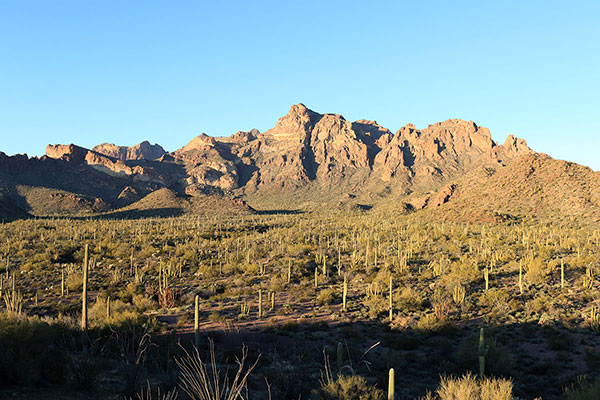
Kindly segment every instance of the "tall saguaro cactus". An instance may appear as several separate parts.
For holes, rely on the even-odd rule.
[[[263,314],[262,309],[262,289],[259,289],[258,296],[258,317],[261,318],[262,318]]]
[[[520,293],[522,296],[523,292],[523,285],[522,278],[523,272],[522,259],[519,264],[519,287]]]
[[[89,245],[87,244],[85,245],[84,254],[83,277],[82,302],[82,316],[81,327],[82,331],[87,331],[88,320],[87,295],[88,266],[88,255]]]
[[[390,323],[392,322],[393,318],[393,284],[392,277],[390,274],[389,281],[389,319]]]
[[[482,327],[480,328],[479,345],[478,349],[479,355],[479,371],[480,377],[483,377],[485,372],[485,357],[487,353],[487,346],[485,345],[485,341],[484,328]]]
[[[394,374],[394,370],[392,367],[389,371],[388,384],[388,395],[387,400],[393,400],[395,399],[395,395]]]
[[[561,259],[561,290],[564,289],[564,260]]]
[[[342,342],[338,342],[337,347],[337,354],[336,361],[337,365],[338,373],[341,371],[343,364],[343,346]]]
[[[194,323],[195,341],[195,345],[197,349],[199,346],[200,337],[199,332],[199,296],[197,295],[195,296],[194,313]]]
[[[348,289],[347,278],[347,274],[344,274],[343,291],[343,304],[342,308],[344,312],[345,311],[347,310],[347,297]]]

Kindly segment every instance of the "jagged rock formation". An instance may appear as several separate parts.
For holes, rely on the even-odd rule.
[[[134,160],[157,160],[165,154],[167,153],[160,145],[156,144],[152,145],[148,141],[144,141],[136,145],[129,147],[116,145],[111,143],[103,143],[92,148],[92,151],[123,161]]]
[[[375,121],[363,120],[352,122],[337,114],[320,114],[298,103],[268,131],[239,132],[228,137],[211,137],[203,133],[175,152],[166,153],[163,148],[145,141],[133,147],[123,147],[105,143],[90,150],[74,145],[48,145],[45,157],[29,159],[25,156],[7,157],[0,153],[0,210],[15,206],[39,214],[78,210],[96,212],[139,204],[145,210],[159,198],[176,205],[170,208],[190,211],[194,199],[243,199],[263,207],[278,208],[318,208],[324,205],[364,209],[379,204],[393,204],[398,208],[417,209],[449,208],[467,196],[471,184],[466,176],[482,182],[482,171],[497,171],[496,175],[501,176],[520,160],[537,154],[530,149],[525,141],[510,135],[502,145],[495,143],[488,130],[470,121],[451,119],[419,129],[410,124],[393,133]],[[38,205],[44,196],[48,197],[45,208]],[[147,196],[158,189],[165,189],[154,196]]]

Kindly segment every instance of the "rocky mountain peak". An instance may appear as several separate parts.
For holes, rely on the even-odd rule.
[[[214,137],[209,136],[204,133],[200,134],[193,139],[186,145],[180,149],[175,152],[178,153],[182,153],[195,150],[205,149],[210,147],[214,147],[216,141]]]
[[[527,144],[526,140],[518,138],[511,134],[510,133],[507,137],[505,142],[503,146],[506,152],[511,154],[518,155],[533,153],[533,151]]]

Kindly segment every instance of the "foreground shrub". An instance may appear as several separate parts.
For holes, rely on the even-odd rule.
[[[67,362],[63,352],[57,348],[63,336],[69,329],[61,324],[49,324],[36,317],[28,318],[12,318],[0,314],[0,385],[36,385],[43,381],[54,383],[60,383],[64,381]]]
[[[489,378],[479,379],[469,373],[461,378],[447,377],[442,377],[440,385],[436,392],[437,395],[440,400],[512,400],[512,381],[504,379]]]
[[[209,363],[205,363],[201,358],[196,347],[191,354],[185,350],[185,356],[180,358],[176,358],[176,363],[180,370],[181,389],[193,400],[236,400],[242,398],[242,393],[246,386],[249,375],[256,366],[258,362],[258,358],[254,363],[246,368],[245,363],[248,354],[246,346],[242,350],[242,354],[240,358],[236,358],[237,370],[232,380],[228,373],[229,368],[223,373],[218,365],[215,354],[214,342],[210,340],[210,358]]]
[[[320,400],[384,400],[384,392],[374,386],[370,386],[364,378],[358,375],[353,375],[347,376],[341,375],[334,381],[331,380],[322,384],[321,388],[312,391],[313,399]]]
[[[600,399],[600,379],[598,379],[593,383],[586,380],[581,380],[575,385],[565,390],[565,396],[567,400],[595,400]]]

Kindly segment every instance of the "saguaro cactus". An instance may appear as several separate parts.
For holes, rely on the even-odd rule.
[[[343,308],[342,306],[343,311],[346,311],[347,309],[347,295],[348,289],[347,278],[347,274],[344,275],[343,290]]]
[[[395,399],[395,395],[394,374],[394,369],[390,368],[389,372],[388,383],[388,395],[387,400],[393,400]]]
[[[343,365],[343,344],[340,342],[338,342],[337,347],[337,356],[336,360],[338,372],[340,372]]]
[[[392,277],[390,274],[389,281],[389,319],[390,323],[392,322],[393,318],[393,284]]]
[[[111,317],[111,302],[110,297],[107,297],[106,304],[106,316],[107,322],[109,322]]]
[[[564,289],[564,260],[561,259],[561,289]]]
[[[523,272],[522,263],[522,259],[519,264],[519,286],[520,294],[523,294],[523,285],[522,278]]]
[[[82,331],[87,331],[88,320],[87,295],[87,290],[88,268],[88,253],[89,245],[87,244],[85,245],[84,254],[83,277],[82,302],[82,316],[81,327]]]
[[[489,269],[486,265],[486,267],[484,271],[485,287],[486,292],[489,288]]]
[[[263,290],[259,289],[258,294],[258,317],[261,318],[262,318],[263,315],[262,310],[262,291]]]
[[[194,323],[195,341],[195,345],[197,349],[199,346],[200,337],[199,332],[199,296],[197,295],[195,296],[194,315]]]
[[[488,349],[486,345],[485,346],[485,341],[484,328],[482,327],[480,328],[479,345],[478,349],[479,355],[479,373],[481,377],[483,377],[485,372],[485,357],[487,354]]]

